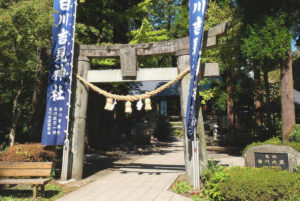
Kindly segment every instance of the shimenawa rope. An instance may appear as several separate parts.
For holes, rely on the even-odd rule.
[[[163,85],[155,90],[139,95],[125,95],[127,96],[113,94],[101,89],[93,84],[87,81],[79,75],[78,74],[73,72],[76,76],[78,80],[79,80],[84,84],[96,92],[106,97],[107,99],[107,103],[108,103],[105,107],[105,109],[110,110],[112,103],[113,99],[115,100],[122,101],[126,101],[127,103],[127,107],[129,107],[129,102],[137,101],[145,99],[146,106],[146,110],[151,110],[151,102],[150,97],[155,95],[161,92],[184,77],[184,76],[190,72],[190,68],[187,68],[179,74],[172,80]],[[131,113],[132,110],[127,110],[127,113]]]

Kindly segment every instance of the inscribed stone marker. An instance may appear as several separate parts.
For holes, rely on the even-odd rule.
[[[258,145],[260,146],[256,146],[250,147],[244,155],[245,159],[246,165],[250,167],[261,167],[265,166],[272,167],[279,167],[283,170],[288,170],[292,172],[296,171],[298,165],[299,167],[300,163],[300,153],[293,149],[292,147],[288,146],[266,145]]]
[[[120,49],[120,58],[122,73],[122,77],[136,77],[137,75],[137,60],[136,49],[132,47],[126,47]]]

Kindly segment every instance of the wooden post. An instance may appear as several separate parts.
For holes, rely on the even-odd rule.
[[[208,166],[207,150],[206,145],[206,141],[204,124],[202,106],[200,101],[200,97],[198,92],[197,97],[198,101],[196,105],[196,106],[198,110],[198,119],[196,131],[199,140],[198,144],[199,150],[199,165],[200,173],[199,171],[200,176],[202,175],[205,170],[207,170]],[[202,64],[200,66],[200,72],[205,72],[198,75],[198,81],[201,81],[205,75],[213,77],[218,77],[219,75],[219,65],[216,63],[212,63],[208,65]],[[200,188],[201,186],[201,181],[200,183]]]
[[[184,139],[184,154],[185,166],[186,180],[188,184],[193,185],[193,181],[192,156],[192,142],[187,138],[186,131],[186,123],[185,119],[186,115],[186,109],[189,92],[190,78],[190,74],[188,74],[181,80],[180,85],[180,92],[181,110],[181,114],[183,123]],[[177,64],[179,73],[183,71],[187,68],[190,68],[190,56],[188,55],[178,55],[177,60]]]
[[[88,88],[79,81],[77,79],[76,84],[75,101],[74,116],[72,142],[72,157],[73,161],[72,166],[72,179],[78,180],[82,179],[83,170],[84,148],[84,141],[86,129],[86,120],[88,100]],[[87,74],[90,69],[90,61],[88,57],[80,56],[78,58],[78,74],[85,79],[87,79]]]
[[[202,175],[205,170],[207,170],[208,163],[207,152],[206,145],[206,141],[204,125],[202,110],[202,108],[200,105],[199,109],[198,118],[197,129],[197,133],[199,140],[199,155],[200,171],[200,175]]]
[[[33,199],[34,201],[37,200],[38,187],[35,185],[33,185]]]

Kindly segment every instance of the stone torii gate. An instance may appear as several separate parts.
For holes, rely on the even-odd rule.
[[[173,79],[181,72],[190,67],[189,37],[174,40],[147,44],[127,44],[105,45],[80,45],[77,49],[77,64],[74,69],[78,74],[89,82],[94,83],[124,82],[137,81],[168,81]],[[78,80],[74,78],[72,89],[73,93],[72,100],[72,112],[70,117],[71,123],[70,135],[71,139],[70,147],[64,149],[64,156],[68,155],[70,157],[63,157],[63,163],[61,180],[65,181],[71,178],[77,180],[82,180],[84,149],[84,138],[86,130],[86,123],[88,96],[88,87]],[[177,67],[159,68],[145,68],[139,69],[137,65],[137,56],[168,55],[176,55],[177,59]],[[225,33],[226,21],[204,32],[203,43],[203,49],[214,48],[217,44],[217,37]],[[121,69],[101,70],[91,70],[91,58],[112,58],[114,57],[120,57]],[[190,79],[190,73],[181,80],[180,87],[181,113],[185,131],[185,118]],[[192,151],[191,144],[185,135],[184,145],[185,165],[187,179],[188,183],[192,184]],[[200,109],[199,122],[197,132],[200,136],[200,161],[206,161],[206,149],[202,114]],[[218,63],[206,63],[201,66],[201,75],[207,77],[214,77],[219,76]],[[200,134],[198,131],[202,131]]]

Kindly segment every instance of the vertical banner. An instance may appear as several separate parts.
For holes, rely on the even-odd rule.
[[[42,145],[63,145],[66,137],[68,133],[70,100],[71,92],[72,71],[73,63],[74,35],[75,30],[76,8],[77,4],[76,0],[54,0],[54,4],[53,6],[54,10],[53,14],[54,20],[53,28],[52,51],[48,81],[47,98],[47,103],[42,134]]]
[[[206,10],[207,8],[208,0],[190,0],[189,7],[189,28],[190,50],[190,55],[191,77],[189,93],[187,106],[186,121],[187,131],[187,135],[189,139],[193,138],[195,129],[197,123],[196,110],[196,99],[198,83],[198,77],[200,66],[200,58],[201,54],[202,42],[204,23]]]

